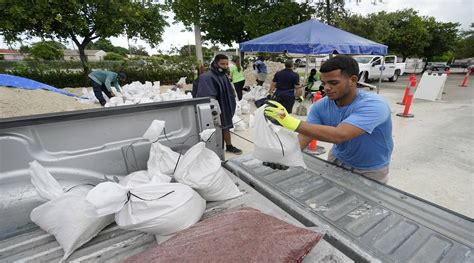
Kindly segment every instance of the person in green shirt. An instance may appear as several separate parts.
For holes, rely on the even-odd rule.
[[[234,85],[237,95],[239,102],[242,98],[242,92],[245,82],[244,70],[242,68],[240,64],[240,58],[238,57],[234,57],[232,61],[234,62],[234,64],[230,66],[230,78],[232,82]]]
[[[320,91],[322,96],[326,95],[325,94],[324,92],[324,88],[321,84],[320,86],[321,74],[321,73],[316,70],[317,69],[312,69],[308,78],[307,83],[305,87],[306,94],[305,97],[306,97],[317,91]],[[320,82],[318,83],[315,82]]]
[[[88,77],[90,79],[94,93],[100,104],[103,106],[107,103],[102,94],[103,91],[109,98],[116,96],[115,95],[112,90],[112,84],[116,88],[119,93],[121,89],[119,81],[125,81],[126,77],[125,73],[117,73],[109,71],[103,71],[97,70],[99,71],[94,71],[89,74]]]

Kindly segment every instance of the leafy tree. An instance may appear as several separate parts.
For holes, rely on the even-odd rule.
[[[461,34],[461,38],[456,48],[455,55],[456,58],[467,58],[474,57],[474,24],[473,22],[470,26],[471,29],[463,32]]]
[[[1,0],[0,5],[2,12],[2,23],[0,23],[0,33],[8,43],[21,40],[21,35],[25,34],[29,37],[36,36],[45,38],[70,39],[77,45],[85,73],[89,71],[87,60],[84,50],[91,41],[100,37],[105,38],[126,34],[130,37],[136,37],[146,40],[153,47],[161,41],[161,36],[167,24],[160,12],[162,9],[162,5],[136,3],[128,0],[72,0],[68,1],[56,0],[37,0],[29,1]]]
[[[128,49],[122,47],[116,46],[113,45],[110,41],[110,40],[103,38],[99,38],[96,42],[92,42],[87,45],[86,49],[93,50],[102,50],[106,52],[112,52],[117,53],[123,56],[125,56],[129,53]]]
[[[19,49],[19,52],[22,53],[29,53],[30,49],[30,47],[26,45],[21,45]]]
[[[120,54],[112,52],[106,52],[108,53],[104,56],[104,60],[113,61],[119,61],[124,60],[124,57]]]
[[[194,24],[198,24],[201,30],[204,34],[204,39],[216,43],[220,43],[231,46],[233,42],[242,42],[310,19],[315,9],[306,2],[300,3],[288,0],[283,0],[274,2],[263,0],[231,1],[221,0],[201,0],[198,5],[195,0],[176,0],[171,3],[171,7],[175,14],[175,18],[189,28]]]
[[[423,51],[422,55],[427,58],[427,61],[432,61],[435,56],[445,55],[448,59],[443,59],[443,61],[449,60],[449,56],[452,58],[453,54],[452,52],[454,51],[458,41],[458,34],[459,32],[458,27],[461,25],[458,23],[445,23],[437,21],[434,17],[426,17],[424,21],[426,27],[431,37],[429,41]]]
[[[63,59],[64,53],[63,54],[63,49],[60,48],[51,41],[42,41],[44,42],[40,42],[33,44],[29,52],[34,59],[41,60],[56,60]]]
[[[318,17],[321,22],[338,27],[349,16],[349,12],[344,8],[345,0],[325,0],[323,1],[318,1],[316,4],[316,17]]]
[[[130,52],[132,55],[145,56],[149,56],[148,52],[146,51],[145,47],[141,46],[136,47],[134,46],[130,46]]]
[[[393,12],[387,14],[390,27],[385,29],[390,32],[389,36],[384,43],[389,46],[389,51],[399,54],[403,57],[403,62],[409,56],[418,56],[422,55],[424,50],[429,44],[432,38],[431,34],[426,27],[422,17],[418,16],[417,11],[410,9],[404,9],[404,10]]]

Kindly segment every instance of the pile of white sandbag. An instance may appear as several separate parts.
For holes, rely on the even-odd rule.
[[[147,165],[148,170],[134,172],[124,177],[118,182],[106,181],[94,187],[89,185],[77,185],[65,192],[51,174],[36,161],[30,163],[31,180],[39,195],[48,201],[31,211],[30,219],[44,230],[53,235],[64,250],[63,261],[77,249],[93,238],[106,226],[115,220],[118,226],[123,229],[140,231],[160,235],[169,235],[188,228],[200,220],[206,208],[206,201],[220,201],[238,197],[242,194],[227,172],[221,165],[221,161],[217,154],[205,147],[205,142],[200,142],[192,147],[182,156],[158,141],[165,126],[164,121],[154,120],[143,136],[147,140],[151,143],[149,159]],[[202,138],[207,140],[216,130],[206,130],[201,133]]]
[[[236,101],[236,109],[234,115],[232,119],[234,128],[230,130],[235,131],[240,131],[247,130],[249,126],[247,122],[244,119],[243,115],[245,114],[249,114],[250,112],[250,105],[247,100],[243,99],[239,101]]]
[[[265,84],[262,86],[255,86],[251,87],[250,91],[244,94],[242,98],[248,101],[256,101],[266,97],[268,95],[270,88],[270,84]]]
[[[129,84],[127,84],[121,87],[121,92],[118,92],[113,86],[112,89],[115,95],[116,96],[109,99],[104,93],[103,96],[106,101],[105,107],[113,107],[118,106],[140,104],[156,102],[176,100],[192,99],[192,95],[189,93],[187,94],[177,87],[175,90],[170,89],[163,93],[160,90],[160,82],[158,81],[153,82],[147,81],[144,84],[138,81],[136,81]],[[78,100],[83,103],[99,103],[95,97],[93,90],[89,90],[83,87],[82,91],[83,95]],[[181,78],[180,83],[180,87],[185,85],[185,78]],[[182,84],[183,80],[184,84]]]

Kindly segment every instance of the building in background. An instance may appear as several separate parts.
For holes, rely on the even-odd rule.
[[[105,51],[101,50],[85,50],[85,52],[88,61],[102,61],[104,57],[107,53]],[[77,50],[64,50],[64,60],[69,61],[80,61],[79,51]]]
[[[15,61],[23,60],[28,54],[20,53],[19,51],[10,49],[0,49],[0,60],[4,60]]]

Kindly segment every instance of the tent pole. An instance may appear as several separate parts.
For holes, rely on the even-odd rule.
[[[308,70],[309,60],[309,56],[310,55],[306,54],[306,58],[304,59],[306,59],[305,70],[305,79],[307,82],[308,74]]]
[[[377,87],[376,92],[377,90],[377,94],[379,94],[382,81],[382,72],[383,74],[382,66],[384,69],[385,65],[385,56],[381,56],[381,64],[380,69],[379,84]]]

